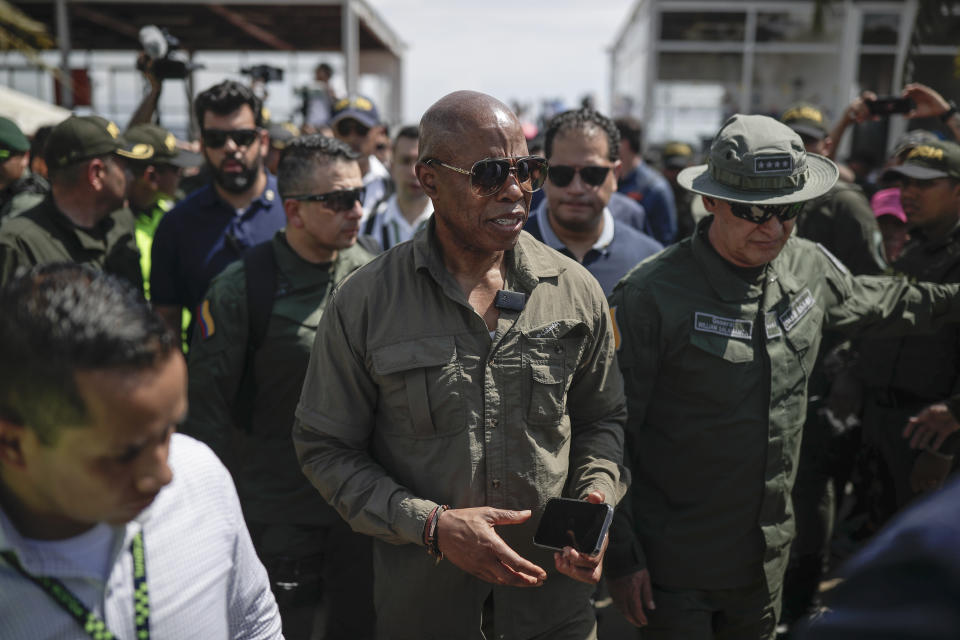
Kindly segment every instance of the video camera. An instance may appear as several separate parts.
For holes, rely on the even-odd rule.
[[[284,77],[284,69],[264,64],[245,67],[240,69],[240,73],[244,75],[250,76],[252,80],[264,83],[273,82],[282,82]]]
[[[173,79],[184,79],[194,70],[203,68],[204,65],[191,62],[183,52],[177,50],[180,46],[180,42],[165,29],[154,25],[146,25],[139,32],[139,38],[141,45],[149,60],[145,59],[138,60],[137,69],[143,72],[150,71],[160,80]]]

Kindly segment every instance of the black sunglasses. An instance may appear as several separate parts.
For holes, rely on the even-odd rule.
[[[562,165],[550,165],[548,172],[551,183],[558,187],[566,187],[572,182],[575,175],[579,173],[582,181],[588,185],[596,187],[601,185],[606,179],[610,171],[610,167],[597,166],[586,166],[578,168],[577,167]]]
[[[285,196],[284,199],[322,203],[328,208],[338,213],[346,212],[354,208],[355,203],[359,202],[362,206],[365,196],[365,187],[358,187],[358,188],[334,191],[322,194],[309,194]]]
[[[511,172],[515,172],[521,189],[527,192],[534,192],[540,189],[547,175],[547,162],[545,158],[538,156],[524,156],[511,158],[491,158],[480,160],[473,164],[470,170],[464,169],[450,165],[433,158],[426,159],[422,162],[427,165],[438,165],[470,177],[471,186],[476,196],[488,196],[499,192],[508,179]]]
[[[216,149],[224,146],[228,138],[234,141],[237,146],[250,146],[257,139],[258,129],[235,129],[231,130],[217,129],[205,129],[202,133],[203,144],[208,148]]]
[[[358,121],[351,119],[345,119],[340,121],[336,125],[336,132],[342,137],[347,137],[354,133],[360,136],[366,136],[371,128]]]
[[[784,222],[794,219],[802,212],[806,202],[800,202],[778,205],[751,205],[740,203],[728,202],[733,215],[742,219],[747,220],[756,224],[762,224],[775,216]]]

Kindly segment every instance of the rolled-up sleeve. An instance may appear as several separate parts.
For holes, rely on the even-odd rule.
[[[387,471],[373,459],[368,450],[375,423],[378,391],[366,365],[362,343],[360,318],[346,317],[335,293],[318,327],[293,429],[293,439],[300,464],[309,480],[355,531],[397,544],[409,543],[421,544],[424,523],[436,503],[418,498],[388,475]]]

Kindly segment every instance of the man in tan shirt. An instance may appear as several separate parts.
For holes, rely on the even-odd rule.
[[[318,329],[294,428],[294,440],[305,474],[355,530],[375,536],[375,604],[380,638],[594,638],[595,620],[589,598],[599,577],[602,555],[584,556],[569,548],[555,554],[532,546],[533,532],[548,498],[561,496],[616,504],[629,481],[621,465],[625,406],[609,312],[600,287],[585,268],[520,232],[528,216],[531,193],[541,186],[547,170],[543,159],[529,156],[518,120],[503,103],[483,94],[458,91],[441,99],[422,117],[417,175],[434,205],[435,215],[425,230],[355,273],[334,294]]]

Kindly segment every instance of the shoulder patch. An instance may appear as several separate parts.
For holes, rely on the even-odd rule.
[[[609,307],[609,311],[611,322],[611,326],[615,344],[615,349],[619,351],[621,344],[621,336],[617,320],[616,313],[617,306]]]
[[[820,251],[824,253],[827,258],[831,261],[838,270],[842,273],[849,275],[850,273],[849,269],[833,254],[823,245],[820,243],[816,243],[816,245]]]
[[[215,331],[215,325],[214,320],[210,311],[210,304],[208,299],[205,299],[201,305],[197,308],[197,327],[199,328],[202,339],[206,340],[214,335]]]
[[[703,312],[695,312],[695,318],[694,329],[697,331],[716,334],[722,336],[749,340],[752,336],[753,330],[753,321],[749,320],[727,318]]]

